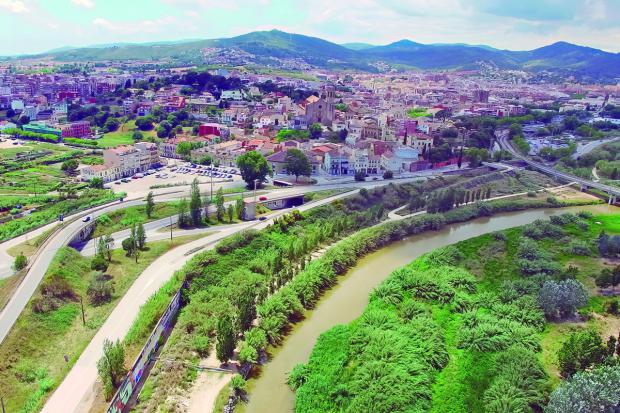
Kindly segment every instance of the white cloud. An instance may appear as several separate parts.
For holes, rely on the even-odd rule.
[[[95,7],[95,3],[94,0],[71,0],[71,3],[77,6],[86,8],[91,9]]]
[[[99,17],[94,19],[92,22],[93,25],[104,30],[124,34],[147,33],[156,33],[161,31],[169,25],[176,23],[176,18],[171,16],[167,16],[158,19],[133,21],[114,22],[104,18]]]
[[[0,8],[6,9],[10,12],[18,14],[21,13],[28,13],[30,10],[23,1],[19,0],[0,0]]]

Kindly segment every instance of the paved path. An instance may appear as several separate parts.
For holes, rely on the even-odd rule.
[[[46,413],[56,413],[87,412],[95,397],[93,390],[97,377],[96,363],[102,354],[103,343],[105,339],[124,339],[141,307],[164,283],[168,281],[174,272],[181,269],[186,262],[194,255],[191,251],[198,247],[205,246],[201,251],[214,248],[218,241],[243,229],[261,229],[272,223],[273,219],[288,212],[288,209],[269,214],[269,219],[262,221],[253,221],[227,227],[219,232],[173,249],[156,260],[143,271],[117,305],[113,311],[83,352],[67,376],[48,400],[42,411]],[[301,206],[296,209],[303,211],[332,202],[355,193],[359,190],[341,194]]]

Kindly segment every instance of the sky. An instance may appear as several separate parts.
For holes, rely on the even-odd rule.
[[[338,43],[359,42],[386,44],[405,38],[422,43],[455,43],[484,44],[503,49],[528,50],[559,41],[564,41],[620,53],[620,0],[288,0],[0,0],[0,55],[10,55],[36,53],[67,46],[76,47],[121,42],[145,42],[230,37],[252,31],[276,29],[318,37]]]

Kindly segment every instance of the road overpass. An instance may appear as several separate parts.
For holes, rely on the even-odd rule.
[[[615,187],[586,179],[564,172],[559,171],[554,168],[532,160],[518,152],[511,144],[508,135],[508,131],[498,131],[496,134],[500,147],[505,150],[511,153],[513,157],[520,159],[532,168],[558,179],[567,182],[575,182],[580,185],[581,190],[592,188],[605,193],[608,195],[608,204],[614,204],[617,202],[620,195],[620,188]]]

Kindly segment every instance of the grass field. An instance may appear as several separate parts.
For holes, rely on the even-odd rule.
[[[97,237],[130,228],[134,224],[144,223],[156,220],[177,214],[178,210],[178,202],[168,202],[164,203],[156,203],[151,218],[147,218],[145,210],[145,205],[132,206],[124,209],[118,210],[97,218],[97,226],[93,237]]]
[[[407,111],[407,115],[411,118],[427,117],[430,116],[426,109],[424,108],[412,108]]]
[[[47,165],[40,165],[5,173],[0,178],[0,193],[7,194],[43,194],[55,190],[57,186],[67,180],[67,176],[58,168]]]
[[[104,134],[101,138],[97,140],[99,148],[106,148],[115,147],[121,145],[130,145],[134,143],[133,134],[136,130],[135,125],[135,121],[132,120],[127,122],[119,127],[117,131]],[[144,137],[156,137],[155,127],[152,131],[141,131]]]
[[[45,277],[45,281],[54,275],[58,275],[69,283],[77,296],[83,296],[84,308],[86,316],[86,325],[82,324],[79,301],[67,301],[56,310],[40,314],[32,312],[30,303],[22,313],[10,333],[0,346],[0,382],[7,411],[28,413],[39,410],[43,402],[60,383],[99,328],[105,321],[120,299],[144,269],[157,258],[173,248],[204,236],[204,234],[177,238],[172,241],[157,241],[149,243],[136,264],[133,259],[125,256],[123,250],[114,250],[111,263],[106,273],[111,275],[115,283],[115,291],[111,302],[97,307],[90,305],[85,295],[92,272],[90,268],[90,259],[82,256],[71,248],[60,248]],[[69,356],[69,362],[65,362],[64,355]]]

